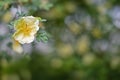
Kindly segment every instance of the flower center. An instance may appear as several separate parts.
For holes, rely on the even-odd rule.
[[[21,30],[21,32],[25,33],[24,34],[24,36],[29,36],[32,30],[32,28],[27,25],[26,23]]]

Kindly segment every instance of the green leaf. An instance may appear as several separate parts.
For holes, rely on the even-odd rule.
[[[37,33],[36,39],[39,43],[40,41],[46,43],[48,42],[48,38],[49,36],[47,32],[43,30],[39,30]]]
[[[23,12],[17,12],[16,15],[17,13],[18,17],[28,16],[27,15],[27,14]]]

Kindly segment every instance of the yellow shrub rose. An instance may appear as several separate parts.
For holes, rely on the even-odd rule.
[[[13,34],[13,38],[17,41],[22,44],[26,43],[30,43],[34,41],[35,35],[39,29],[39,19],[35,17],[31,16],[27,16],[25,17],[21,17],[14,25],[15,33]]]

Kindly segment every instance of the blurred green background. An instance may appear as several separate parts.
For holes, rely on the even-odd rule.
[[[120,80],[120,0],[0,0],[0,80]],[[22,54],[18,54],[13,51],[11,47],[11,43],[12,39],[9,35],[12,30],[7,25],[14,19],[18,12],[20,13],[24,13],[28,15],[32,15],[38,17],[48,20],[46,22],[40,23],[41,28],[45,29],[51,36],[49,39],[48,43],[36,42],[36,41],[30,44],[23,44],[24,51]]]

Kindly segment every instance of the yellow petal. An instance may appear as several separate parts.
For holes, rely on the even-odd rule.
[[[18,41],[14,40],[13,41],[13,45],[12,46],[13,50],[17,53],[22,53],[23,52],[23,48],[22,47],[19,43]]]

